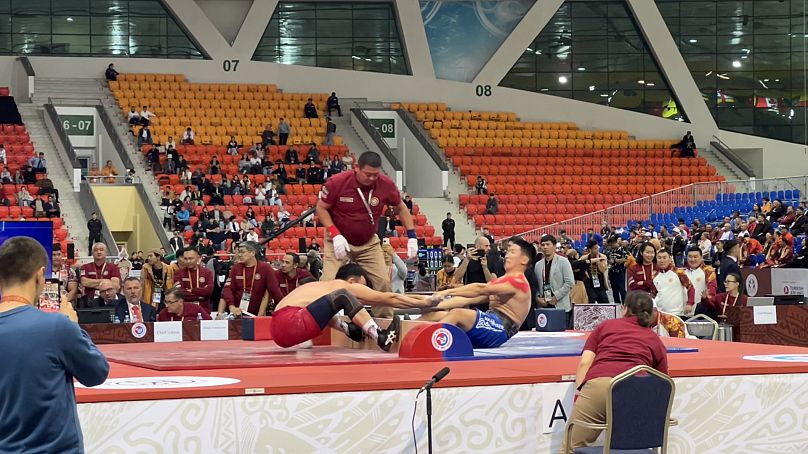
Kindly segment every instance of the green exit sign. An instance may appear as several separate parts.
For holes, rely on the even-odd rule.
[[[68,135],[79,136],[94,136],[94,115],[59,115],[59,119],[64,129]]]
[[[379,131],[381,136],[384,138],[392,139],[396,138],[395,125],[395,119],[379,118],[370,118],[369,120],[371,125]]]

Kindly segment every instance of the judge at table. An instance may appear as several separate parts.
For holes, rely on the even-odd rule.
[[[208,320],[212,320],[210,314],[205,308],[198,304],[190,303],[186,303],[184,300],[186,296],[184,290],[178,287],[174,287],[165,292],[163,300],[165,307],[157,316],[157,322],[172,321]]]
[[[715,320],[725,321],[727,316],[727,312],[730,307],[742,306],[746,306],[747,302],[747,296],[742,294],[740,288],[741,276],[735,273],[731,273],[726,275],[724,282],[726,288],[726,292],[719,293],[698,306],[697,313],[702,313]]]
[[[122,322],[128,317],[131,323],[146,322],[154,322],[156,318],[155,309],[149,304],[145,303],[141,300],[142,296],[142,288],[140,280],[133,277],[129,277],[124,281],[123,286],[124,301],[119,301],[115,307],[115,316]]]

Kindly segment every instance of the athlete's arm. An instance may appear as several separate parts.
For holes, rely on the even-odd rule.
[[[397,207],[399,218],[402,224],[406,230],[410,230],[415,229],[413,219],[408,207],[407,207],[402,200]]]
[[[487,283],[475,283],[456,288],[445,290],[437,293],[432,297],[460,297],[475,298],[479,296],[502,296],[515,294],[516,290],[508,281],[495,284]]]
[[[442,301],[436,306],[425,309],[430,311],[439,310],[447,310],[455,308],[463,308],[471,305],[484,303],[488,302],[490,297],[485,295],[474,297],[475,298],[461,297],[452,297]]]
[[[377,305],[391,307],[409,308],[418,307],[423,307],[427,305],[425,301],[400,294],[388,292],[378,292],[360,284],[348,283],[344,288],[358,299],[364,303],[373,306]]]

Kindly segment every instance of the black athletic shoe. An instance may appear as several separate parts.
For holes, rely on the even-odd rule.
[[[364,338],[364,334],[361,328],[350,322],[348,324],[348,333],[346,334],[349,338],[355,342],[362,342]]]
[[[386,352],[389,352],[393,344],[398,341],[401,319],[394,315],[390,325],[385,329],[377,329],[378,337],[378,344],[380,348]]]

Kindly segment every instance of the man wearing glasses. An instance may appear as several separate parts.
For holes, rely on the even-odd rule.
[[[381,292],[389,292],[392,286],[377,232],[380,218],[388,206],[393,207],[407,232],[408,240],[407,246],[408,258],[414,258],[419,250],[412,216],[394,183],[389,177],[381,174],[382,159],[377,153],[368,151],[360,155],[355,172],[343,172],[328,179],[321,190],[316,208],[316,215],[327,232],[324,245],[324,263],[322,280],[333,280],[339,268],[350,261],[359,264],[365,271],[374,289]],[[394,311],[389,307],[378,307],[375,316],[389,319]]]
[[[157,315],[157,322],[172,321],[207,320],[211,320],[210,314],[205,308],[198,304],[190,303],[186,303],[184,300],[186,296],[184,290],[178,287],[174,287],[165,292],[164,297],[165,308]]]
[[[268,263],[258,260],[260,246],[254,242],[247,241],[239,244],[236,253],[236,262],[232,267],[227,282],[224,287],[218,309],[220,315],[228,308],[231,314],[239,316],[246,312],[253,316],[265,316],[283,297],[274,270]]]

